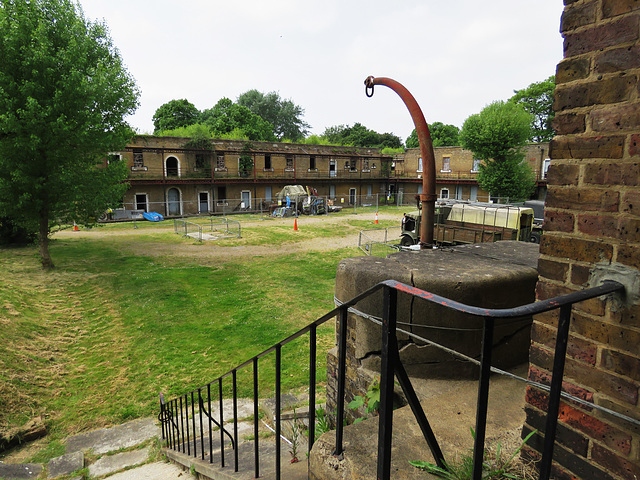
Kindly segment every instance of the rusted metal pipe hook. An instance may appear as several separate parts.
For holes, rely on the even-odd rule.
[[[419,141],[421,157],[423,162],[423,192],[420,197],[422,212],[420,235],[420,245],[422,250],[432,248],[434,240],[435,202],[437,197],[435,191],[435,160],[432,142],[428,126],[421,110],[413,95],[400,83],[390,78],[369,76],[365,81],[365,92],[368,97],[373,97],[374,85],[382,85],[390,88],[399,95],[407,107],[414,123]]]

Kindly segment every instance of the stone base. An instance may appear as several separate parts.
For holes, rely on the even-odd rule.
[[[429,292],[469,305],[494,309],[520,306],[534,301],[537,278],[538,245],[514,241],[467,245],[443,249],[402,252],[384,258],[368,257],[348,258],[339,263],[336,279],[336,298],[344,302],[384,280],[393,279]],[[398,327],[479,361],[481,351],[483,320],[447,309],[441,305],[398,293]],[[348,325],[346,404],[357,395],[364,396],[372,383],[380,376],[381,327],[364,316],[382,317],[382,291],[358,303],[356,309],[360,313],[348,313]],[[476,365],[442,349],[399,333],[400,358],[410,376],[420,378],[477,378],[479,370]],[[530,343],[530,330],[532,321],[531,317],[517,320],[496,320],[493,347],[492,365],[504,369],[527,362]],[[337,353],[333,349],[327,356],[327,412],[335,412]],[[347,418],[361,416],[363,412],[351,412],[347,409]],[[399,404],[403,401],[399,393]]]

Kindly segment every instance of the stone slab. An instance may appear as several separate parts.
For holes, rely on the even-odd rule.
[[[196,478],[188,472],[173,464],[160,462],[156,462],[119,473],[109,477],[109,480],[186,480],[193,479]]]
[[[24,479],[35,479],[43,472],[43,466],[39,464],[8,464],[0,462],[0,478],[5,480]]]
[[[156,424],[156,418],[146,418],[137,420],[113,427],[80,434],[70,437],[66,441],[66,449],[67,453],[92,450],[95,454],[102,454],[138,445],[151,438],[159,436],[161,433],[160,427]]]
[[[75,471],[84,468],[84,452],[78,451],[51,459],[48,463],[47,472],[48,478],[50,479],[65,475],[70,475]]]
[[[89,473],[91,477],[98,477],[110,474],[124,469],[133,466],[143,463],[148,459],[150,448],[146,448],[144,449],[138,450],[102,457],[93,464],[89,466]]]

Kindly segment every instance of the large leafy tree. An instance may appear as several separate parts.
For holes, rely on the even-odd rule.
[[[330,144],[363,147],[386,148],[401,148],[403,144],[400,138],[390,133],[385,133],[381,134],[369,129],[360,123],[356,123],[352,126],[342,125],[327,127],[322,135]]]
[[[471,150],[476,158],[482,160],[479,168],[478,183],[485,190],[498,197],[508,197],[513,200],[520,200],[527,199],[535,187],[535,177],[529,165],[525,162],[522,147],[526,144],[530,134],[532,117],[522,106],[511,102],[496,101],[486,107],[478,114],[472,115],[465,121],[460,134],[461,145],[466,149]]]
[[[210,128],[214,135],[219,134],[228,134],[234,131],[241,131],[249,140],[260,141],[275,141],[276,138],[273,132],[273,125],[263,119],[258,115],[253,113],[246,107],[237,104],[226,98],[221,98],[215,106],[202,112],[199,121]]]
[[[192,125],[198,122],[200,111],[191,103],[185,99],[172,100],[160,106],[156,111],[152,119],[154,124],[155,133],[161,132],[165,130],[172,130]]]
[[[554,133],[552,126],[552,121],[554,117],[553,104],[553,99],[555,88],[555,77],[552,76],[543,81],[532,83],[527,88],[514,91],[515,95],[508,100],[521,105],[533,116],[533,121],[532,130],[528,140],[534,142],[548,142],[552,140]]]
[[[455,146],[459,145],[459,128],[454,125],[444,124],[441,122],[434,122],[429,125],[429,130],[432,141],[433,147],[448,146]],[[406,148],[419,148],[419,142],[415,128],[406,141]]]
[[[274,133],[278,139],[286,139],[297,141],[304,139],[310,127],[307,123],[302,120],[304,113],[304,109],[296,104],[290,99],[283,100],[277,92],[272,92],[265,94],[255,89],[246,92],[240,95],[237,100],[237,104],[247,108],[252,112],[273,125]]]
[[[78,6],[69,0],[3,0],[0,4],[0,151],[0,217],[9,218],[14,224],[38,233],[39,250],[43,267],[53,268],[48,246],[50,234],[55,227],[73,221],[85,223],[119,201],[127,187],[123,182],[127,174],[125,164],[115,160],[107,165],[102,160],[107,152],[122,149],[134,133],[123,118],[136,110],[138,99],[138,92],[133,79],[127,72],[104,24],[88,22]]]

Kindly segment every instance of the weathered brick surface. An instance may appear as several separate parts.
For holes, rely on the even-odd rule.
[[[571,284],[578,286],[585,286],[588,282],[590,278],[591,272],[590,266],[575,264],[571,266]]]
[[[624,152],[625,136],[613,136],[591,137],[586,138],[580,137],[557,137],[552,141],[550,146],[552,158],[557,159],[584,159],[588,158],[613,159],[617,159],[622,157]],[[552,178],[548,181],[552,184]]]
[[[618,218],[608,215],[580,215],[578,218],[578,230],[581,232],[591,236],[607,237],[618,238]]]
[[[625,193],[623,197],[621,202],[620,209],[623,213],[627,213],[636,215],[640,215],[640,191],[631,191]]]
[[[589,443],[587,438],[579,433],[566,427],[563,423],[558,423],[556,441],[560,443],[566,448],[581,456],[586,457],[588,452],[588,447]],[[525,408],[526,418],[526,424],[544,434],[546,427],[546,414],[537,409]]]
[[[603,349],[601,357],[601,366],[606,369],[613,372],[630,378],[633,380],[640,382],[640,358],[627,354],[607,349]]]
[[[569,164],[555,163],[550,165],[547,176],[548,180],[555,185],[578,185],[580,170],[580,166],[575,164]]]
[[[565,424],[574,428],[603,443],[612,449],[627,456],[631,452],[632,440],[631,435],[593,417],[568,404],[561,404],[558,418]]]
[[[571,359],[567,359],[565,374],[570,378],[592,387],[600,394],[608,396],[616,400],[632,405],[636,405],[638,401],[638,386],[631,381],[616,375],[609,374],[606,372],[585,364],[576,362]]]
[[[606,51],[596,57],[595,64],[595,73],[612,73],[640,67],[640,47],[636,46],[615,49]]]
[[[605,469],[623,479],[633,479],[640,478],[640,463],[630,461],[616,454],[610,450],[598,444],[594,444],[592,448],[591,457],[594,460]]]
[[[597,3],[593,0],[592,2],[583,4],[567,10],[563,13],[561,21],[561,31],[566,32],[577,28],[595,23],[597,12]]]
[[[612,401],[606,398],[599,398],[597,404],[599,405],[640,421],[640,413],[638,410],[637,406],[622,405],[617,402]],[[636,436],[640,435],[640,426],[633,424],[631,424],[624,419],[613,416],[609,416],[608,419],[611,423],[616,425],[621,428],[632,433],[632,435]]]
[[[630,136],[629,143],[629,155],[632,157],[640,155],[640,134],[635,134]]]
[[[640,243],[640,219],[633,217],[624,217],[620,219],[619,226],[619,233],[618,238],[623,241],[629,243]]]
[[[559,189],[549,189],[546,202],[549,208],[576,209],[574,210],[582,211],[617,212],[619,208],[619,192],[593,188],[565,188]]]
[[[569,269],[569,265],[566,263],[554,261],[546,259],[540,259],[538,262],[538,270],[539,274],[549,279],[553,280],[562,281],[566,280]]]
[[[603,107],[593,111],[590,116],[592,130],[596,132],[602,132],[606,133],[629,130],[633,129],[637,130],[640,125],[640,104],[623,104],[623,105]]]
[[[603,105],[621,102],[629,99],[635,90],[637,84],[635,75],[630,75],[626,76],[615,76],[603,78],[593,82],[560,86],[556,90],[554,100],[554,109],[558,111],[594,105]]]
[[[606,18],[612,17],[620,15],[634,11],[640,9],[640,2],[637,0],[602,0],[602,7],[603,17]]]
[[[640,64],[640,0],[566,0],[561,29],[564,37],[565,57],[556,70],[555,112],[554,127],[558,136],[550,144],[550,154],[555,171],[549,170],[545,231],[540,247],[539,280],[536,292],[538,299],[546,299],[574,289],[583,289],[588,285],[594,265],[614,262],[636,269],[640,268]],[[622,308],[600,298],[574,305],[562,388],[591,394],[590,401],[633,418],[640,418],[640,305]],[[565,402],[562,406],[559,427],[574,434],[557,440],[552,475],[561,480],[623,480],[640,478],[640,428],[623,420],[575,403]],[[550,313],[536,315],[531,340],[529,377],[544,383],[549,383],[558,320]],[[522,433],[539,426],[547,406],[547,394],[531,387],[526,393],[527,421]],[[526,457],[537,460],[542,447],[541,438],[537,436],[523,451]]]
[[[556,115],[552,122],[554,129],[558,135],[567,135],[583,133],[586,127],[585,122],[585,114],[571,113]]]
[[[561,62],[556,69],[556,84],[559,85],[573,81],[587,78],[590,73],[590,60],[585,58],[579,58],[577,59],[568,59]]]
[[[631,381],[615,375],[610,374],[567,357],[565,368],[565,374],[568,379],[573,379],[577,383],[578,378],[580,383],[589,386],[599,393],[631,405],[636,405],[638,398],[638,387]],[[553,352],[543,348],[533,345],[530,351],[530,362],[544,369],[552,370],[553,366]]]
[[[574,232],[575,218],[574,214],[565,212],[552,210],[548,207],[545,212],[545,222],[543,227],[544,231],[551,232],[553,231],[569,233]]]
[[[580,238],[570,237],[562,237],[547,235],[543,235],[541,242],[541,253],[546,254],[554,252],[557,257],[583,262],[598,263],[605,261],[610,262],[613,256],[613,245],[599,241],[591,241]]]
[[[578,334],[599,343],[607,345],[630,354],[637,354],[640,343],[640,332],[622,325],[614,324],[595,319],[587,315],[576,312],[573,317],[572,324],[572,330]]]
[[[618,247],[618,251],[616,260],[617,262],[630,267],[637,268],[640,263],[640,250],[636,246],[626,245],[621,245]]]
[[[560,465],[573,474],[579,479],[586,480],[618,480],[600,467],[590,462],[582,456],[573,454],[567,450],[562,445],[557,444],[554,449],[554,461],[557,461]]]
[[[574,306],[574,311],[588,314],[596,316],[600,316],[605,314],[606,306],[606,300],[602,298],[594,298],[579,303]]]
[[[599,185],[615,185],[636,186],[640,184],[640,162],[629,162],[619,163],[603,162],[590,164],[585,167],[584,181],[586,184]]]
[[[539,281],[536,286],[536,293],[538,298],[543,299],[547,299],[559,296],[569,294],[575,291],[565,286],[560,285],[542,281]],[[555,312],[556,317],[558,312]]]
[[[620,325],[627,326],[640,327],[640,305],[635,305],[628,308],[614,310],[611,314],[611,321],[615,323]]]
[[[576,397],[589,402],[593,402],[594,395],[591,391],[567,381],[563,381],[562,390]],[[547,385],[547,386],[551,384],[551,379],[552,375],[551,372],[532,365],[529,369],[528,379],[532,380]],[[543,405],[546,405],[547,400],[545,399]],[[583,409],[588,407],[581,406]],[[546,395],[546,391],[542,393]]]
[[[565,34],[564,51],[565,58],[571,57],[618,45],[637,41],[639,37],[639,20],[637,15],[634,15],[621,18],[615,21],[604,23],[600,25],[573,33]]]

